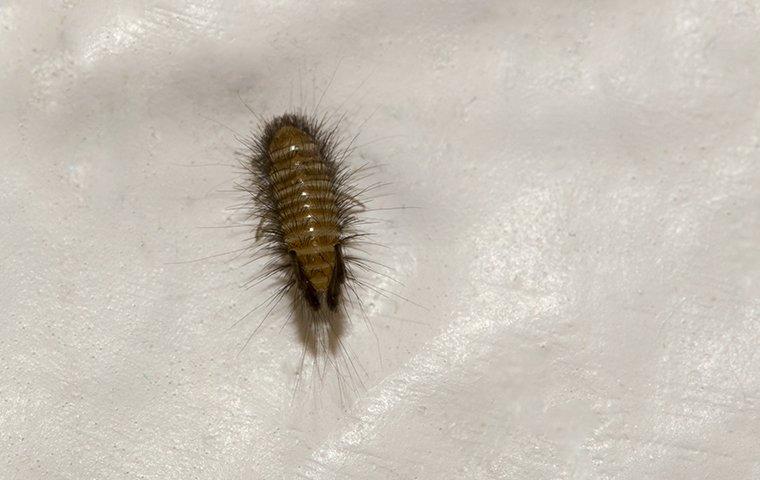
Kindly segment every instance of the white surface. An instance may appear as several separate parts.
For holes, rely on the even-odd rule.
[[[0,303],[0,477],[4,479],[230,479],[234,478],[387,479],[760,479],[760,250],[760,5],[757,1],[270,2],[208,2],[0,2]],[[315,402],[289,403],[300,349],[295,333],[274,317],[240,355],[235,354],[256,322],[229,325],[269,293],[262,288],[241,292],[239,285],[259,267],[221,259],[169,265],[242,247],[243,232],[197,227],[226,225],[235,196],[215,191],[230,187],[236,175],[226,166],[186,166],[234,162],[234,130],[248,132],[255,124],[236,92],[261,113],[278,114],[303,93],[313,105],[342,58],[323,105],[349,111],[348,132],[362,131],[361,157],[383,164],[377,178],[393,183],[381,205],[416,205],[420,209],[389,212],[377,238],[391,247],[376,254],[406,286],[383,285],[428,307],[367,296],[378,343],[360,322],[347,337],[368,373],[354,403],[342,408],[327,387]]]

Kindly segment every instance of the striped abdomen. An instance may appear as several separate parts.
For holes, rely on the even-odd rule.
[[[325,301],[331,310],[335,310],[344,278],[343,260],[341,255],[337,200],[333,187],[332,171],[321,156],[314,138],[296,126],[287,124],[278,128],[267,145],[268,155],[271,162],[269,172],[282,238],[287,247],[297,283],[309,305],[317,311]]]

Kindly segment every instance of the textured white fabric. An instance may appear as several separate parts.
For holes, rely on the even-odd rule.
[[[363,2],[103,1],[31,2],[0,2],[0,479],[34,479],[758,479],[760,470],[760,7],[758,1],[607,1]],[[365,384],[341,404],[332,379],[302,384],[299,399],[291,403],[301,349],[295,330],[284,324],[287,308],[274,313],[240,354],[236,354],[263,316],[260,310],[231,325],[272,292],[265,286],[239,287],[261,269],[261,262],[246,264],[247,253],[179,263],[241,248],[253,228],[207,229],[239,222],[234,192],[235,130],[245,137],[257,122],[243,101],[260,115],[273,115],[298,105],[346,114],[345,133],[360,133],[351,165],[375,164],[374,180],[391,183],[372,206],[416,208],[366,212],[383,221],[369,227],[384,248],[370,246],[372,258],[386,265],[397,282],[369,274],[371,284],[410,300],[363,292],[370,331],[358,315],[344,339],[365,371],[356,376]]]

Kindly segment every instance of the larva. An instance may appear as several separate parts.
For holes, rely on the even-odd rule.
[[[285,295],[290,295],[293,308],[292,316],[297,324],[305,350],[336,366],[329,358],[336,354],[347,360],[351,371],[345,372],[352,379],[357,369],[341,339],[347,314],[347,292],[357,295],[351,282],[356,282],[353,266],[366,267],[366,262],[350,253],[353,242],[365,234],[356,230],[359,223],[357,214],[364,206],[357,198],[363,193],[354,184],[358,170],[351,170],[342,162],[351,147],[340,148],[336,126],[301,113],[288,113],[264,122],[258,135],[247,143],[247,151],[243,158],[244,166],[248,173],[247,183],[242,186],[251,203],[250,217],[259,221],[255,237],[268,261],[260,277],[279,275],[282,285],[272,298],[273,303],[279,302]]]

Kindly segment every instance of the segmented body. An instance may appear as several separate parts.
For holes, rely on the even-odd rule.
[[[246,166],[252,175],[250,187],[244,187],[254,198],[252,216],[261,219],[256,239],[265,239],[261,247],[272,255],[263,276],[275,273],[284,274],[283,292],[295,287],[297,305],[307,305],[306,309],[320,314],[310,319],[336,319],[334,315],[320,315],[339,311],[343,285],[347,279],[353,278],[346,263],[353,257],[343,255],[344,249],[356,235],[354,228],[355,190],[350,180],[353,173],[345,169],[336,157],[337,142],[334,138],[335,128],[325,128],[323,123],[300,114],[285,114],[264,123],[261,134],[249,145],[251,152]]]
[[[312,136],[297,126],[286,123],[275,130],[267,148],[271,166],[269,173],[281,234],[291,259],[298,284],[310,306],[317,310],[325,300],[330,309],[335,309],[343,280],[337,195],[333,190],[333,171],[321,156],[320,148]]]

